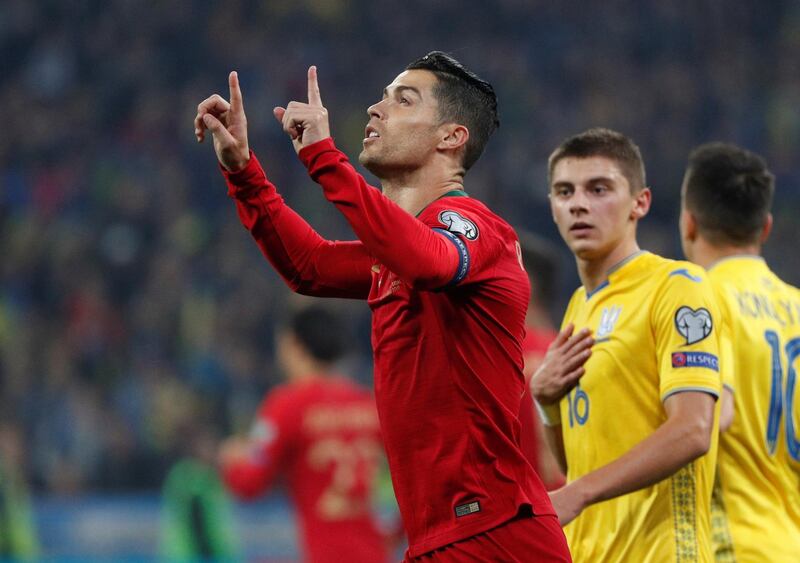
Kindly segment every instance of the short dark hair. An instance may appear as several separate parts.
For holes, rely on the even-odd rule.
[[[437,83],[433,91],[439,106],[439,115],[442,122],[453,122],[466,126],[470,135],[466,144],[463,162],[464,169],[468,170],[480,157],[491,135],[499,126],[497,100],[493,87],[448,54],[438,51],[433,51],[410,63],[405,70],[429,70],[437,77]]]
[[[774,176],[768,169],[765,161],[761,156],[732,144],[715,142],[699,146],[691,152],[684,182],[686,208],[695,216],[699,230],[711,243],[741,245],[757,242],[770,212],[774,193]]]
[[[318,305],[312,305],[293,314],[288,324],[288,329],[297,339],[312,357],[319,361],[328,363],[333,362],[340,358],[347,351],[347,340],[346,331],[338,316],[324,306]]]
[[[617,163],[622,173],[628,181],[632,192],[635,193],[647,186],[644,163],[639,147],[629,138],[621,133],[605,128],[593,128],[568,138],[550,155],[548,162],[548,174],[551,181],[554,168],[561,159],[569,157],[586,158],[599,156],[611,159]]]

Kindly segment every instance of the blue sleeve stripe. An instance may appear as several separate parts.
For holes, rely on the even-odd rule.
[[[684,268],[670,272],[669,277],[677,275],[681,275],[694,282],[702,282],[702,277],[694,276],[688,272],[688,270]]]
[[[455,245],[458,251],[459,261],[454,277],[444,286],[446,287],[458,284],[468,275],[470,264],[470,255],[466,245],[459,237],[444,229],[438,228],[433,228],[433,230],[443,235]]]

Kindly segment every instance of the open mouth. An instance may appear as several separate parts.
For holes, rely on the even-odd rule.
[[[370,126],[367,126],[365,130],[365,135],[364,142],[370,141],[375,139],[380,138],[380,134],[378,133],[376,129]]]

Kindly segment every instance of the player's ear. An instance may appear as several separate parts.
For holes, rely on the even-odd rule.
[[[771,232],[773,224],[773,218],[771,213],[768,213],[763,227],[760,236],[759,243],[764,244],[767,240]]]
[[[695,216],[690,210],[683,206],[681,212],[679,220],[680,222],[680,231],[683,238],[691,242],[697,239],[697,222]]]
[[[633,220],[638,220],[643,218],[649,211],[652,199],[652,195],[651,191],[648,187],[644,187],[634,194],[634,201],[630,217]]]
[[[445,123],[440,128],[440,140],[437,148],[445,150],[456,150],[465,145],[469,138],[469,131],[465,126],[453,123]]]

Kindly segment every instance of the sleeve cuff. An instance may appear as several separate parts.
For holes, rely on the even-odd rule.
[[[245,167],[238,171],[234,172],[228,171],[222,164],[218,162],[220,170],[225,178],[230,184],[238,186],[243,186],[249,183],[256,177],[265,175],[263,170],[254,152],[250,150],[248,162]]]
[[[305,147],[299,151],[298,156],[303,164],[311,173],[311,170],[315,160],[319,155],[329,151],[334,151],[339,152],[335,145],[332,137],[329,137]]]
[[[719,390],[708,387],[700,386],[686,386],[684,387],[677,387],[669,390],[663,393],[661,399],[662,403],[668,398],[673,395],[685,392],[703,392],[709,394],[716,400],[719,398],[720,392]]]

